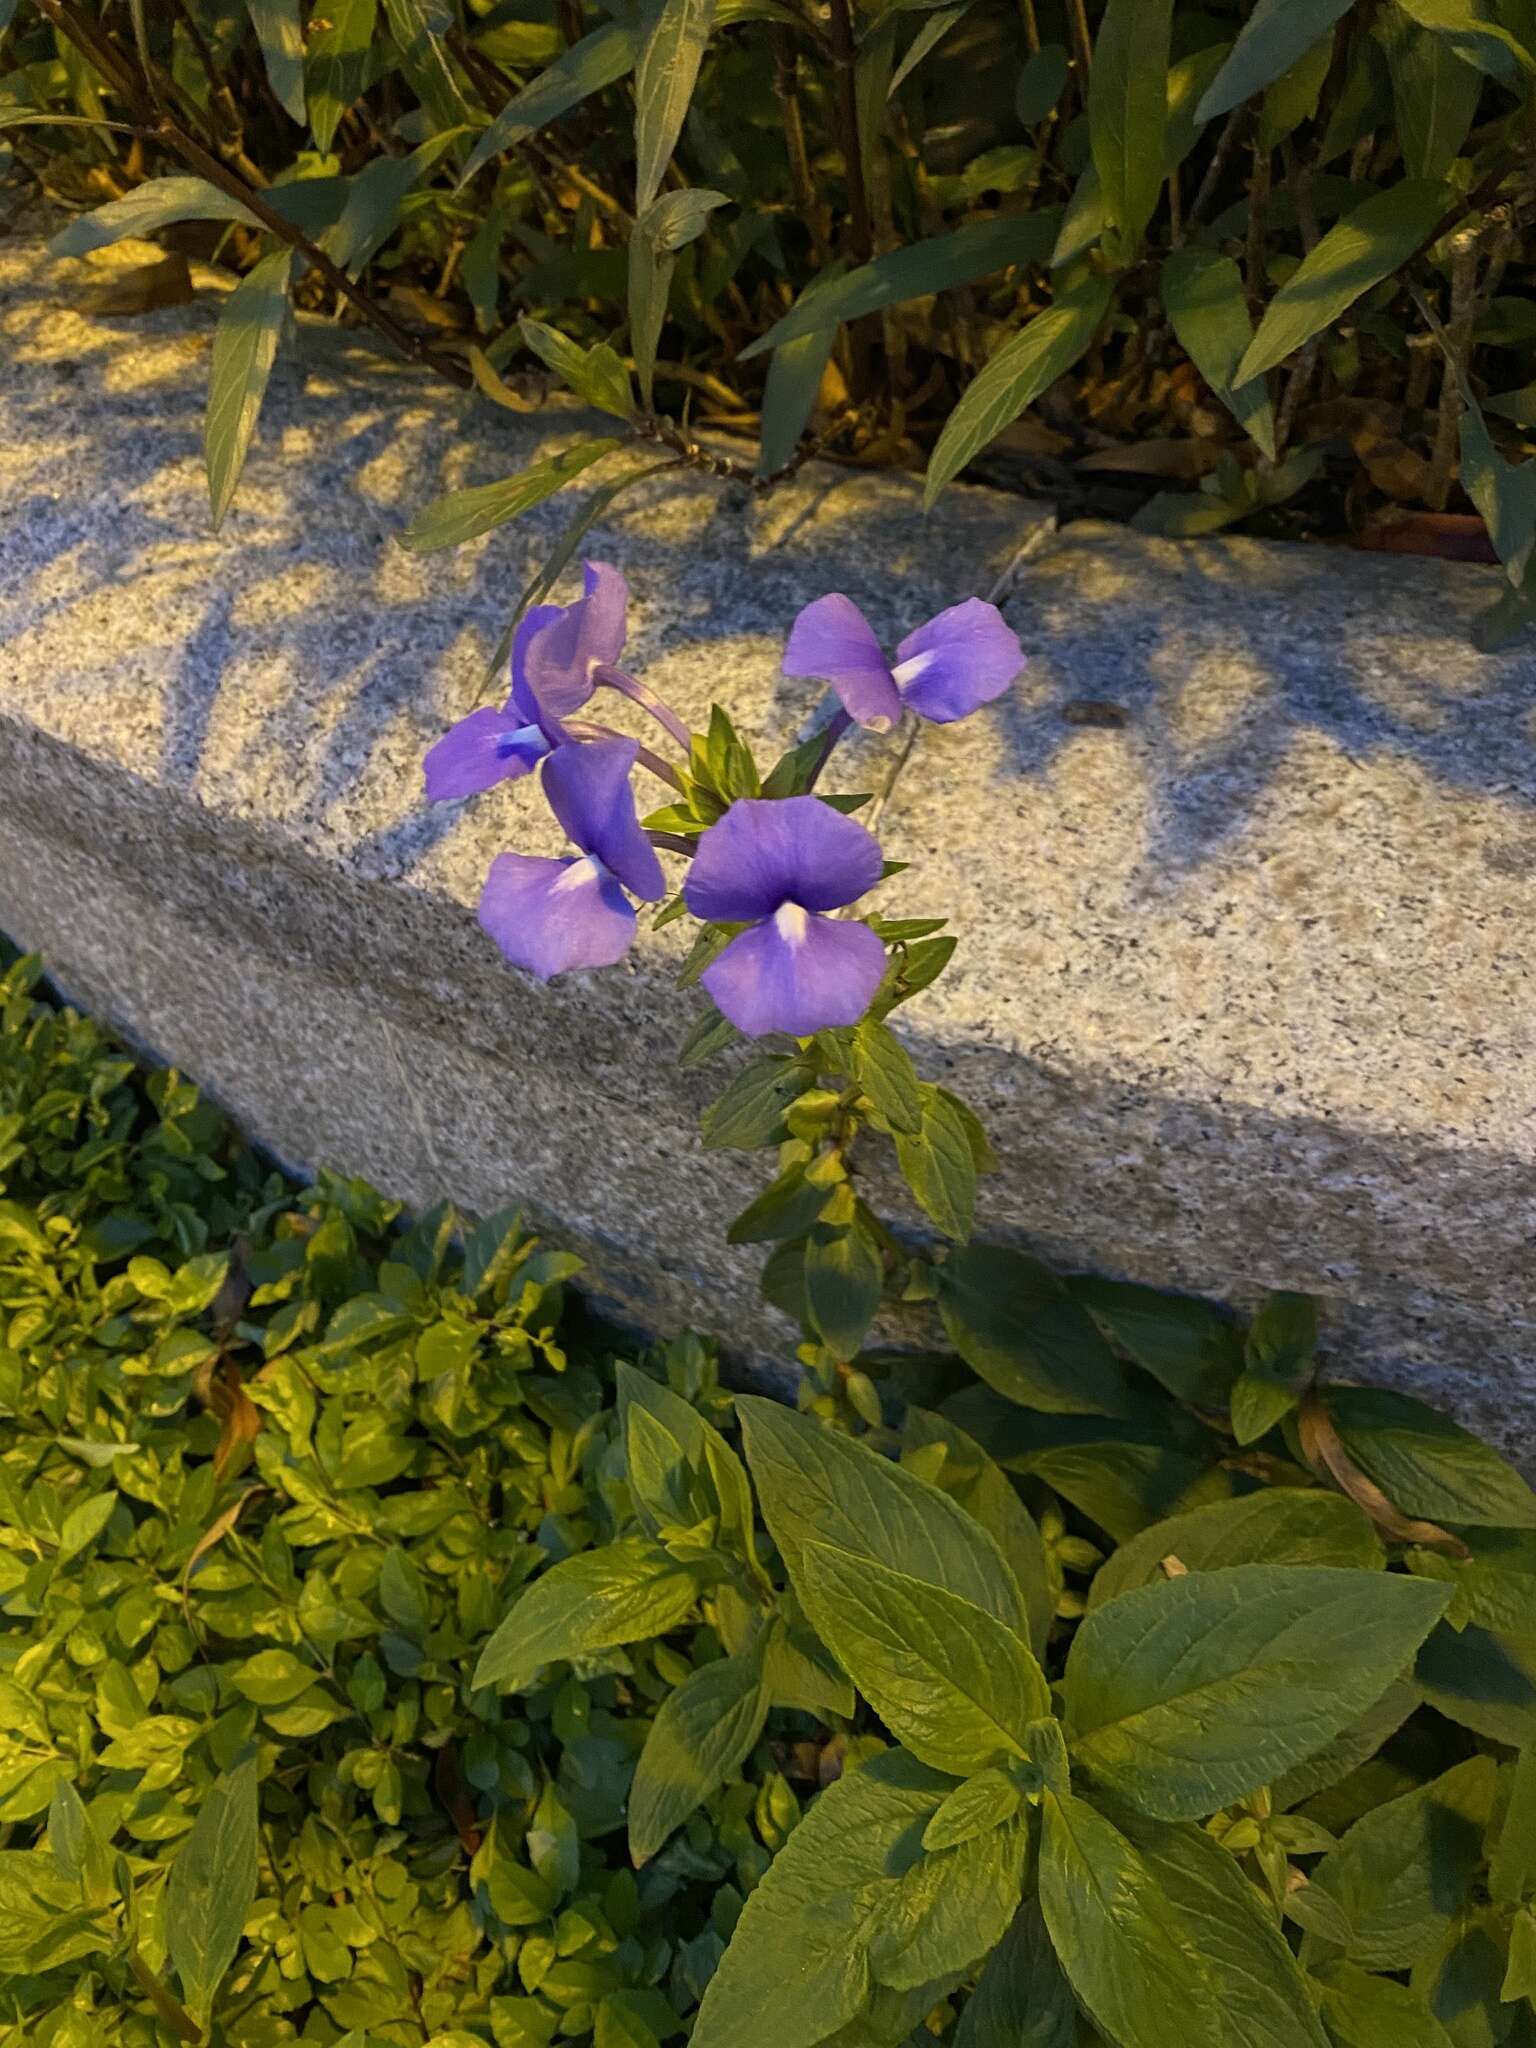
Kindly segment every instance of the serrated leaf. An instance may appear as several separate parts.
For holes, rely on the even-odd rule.
[[[1234,259],[1208,248],[1188,246],[1172,252],[1164,261],[1160,279],[1163,304],[1179,342],[1211,388],[1270,462],[1276,459],[1274,414],[1264,379],[1236,382],[1238,367],[1254,336],[1242,275]]]
[[[317,17],[306,55],[305,72],[309,116],[316,145],[321,152],[329,152],[339,122],[362,92],[376,24],[377,0],[327,0],[322,13]]]
[[[1049,1693],[1037,1663],[1015,1634],[974,1603],[866,1557],[849,1556],[827,1544],[812,1541],[800,1550],[796,1586],[814,1628],[895,1736],[923,1762],[962,1778],[1006,1758],[1025,1756],[1024,1730],[1050,1713]]]
[[[194,2017],[206,2023],[217,1989],[238,1953],[243,1926],[257,1893],[258,1804],[257,1765],[254,1757],[218,1780],[205,1792],[192,1828],[178,1850],[167,1881],[166,1924],[169,1952],[181,1983],[184,2001]]]
[[[647,1736],[631,1785],[628,1807],[628,1837],[631,1856],[637,1867],[653,1856],[709,1795],[735,1774],[758,1740],[771,1702],[762,1671],[766,1630],[759,1630],[752,1651],[705,1664],[666,1696]]]
[[[1482,1843],[1497,1788],[1497,1767],[1489,1757],[1473,1757],[1424,1786],[1375,1808],[1351,1826],[1339,1846],[1312,1868],[1310,1884],[1334,1899],[1350,1929],[1348,1959],[1368,1968],[1392,1970],[1409,1967],[1447,1930],[1471,1892],[1482,1866]]]
[[[1368,1518],[1350,1502],[1328,1491],[1276,1487],[1235,1499],[1206,1505],[1162,1520],[1118,1548],[1095,1577],[1089,1593],[1089,1611],[1159,1578],[1163,1559],[1173,1556],[1188,1573],[1246,1564],[1303,1564],[1362,1570],[1381,1568],[1386,1559]]]
[[[214,336],[205,431],[205,455],[213,526],[220,527],[235,493],[256,424],[288,310],[293,251],[285,247],[264,257],[227,298]]]
[[[1087,1617],[1073,1642],[1065,1681],[1074,1762],[1134,1809],[1160,1819],[1200,1818],[1248,1794],[1322,1747],[1377,1700],[1414,1655],[1445,1606],[1450,1589],[1402,1576],[1314,1567],[1248,1565],[1194,1574],[1130,1592]]]
[[[260,225],[244,205],[205,179],[193,176],[176,176],[147,180],[122,197],[77,218],[52,237],[47,247],[54,256],[82,256],[126,237],[144,238],[158,229],[187,220],[226,220],[256,227]]]
[[[1528,1743],[1520,1750],[1513,1771],[1510,1793],[1489,1870],[1489,1892],[1496,1904],[1514,1905],[1536,1892],[1536,1743]]]
[[[726,1149],[752,1150],[781,1142],[788,1135],[783,1114],[812,1078],[803,1062],[789,1057],[769,1056],[756,1059],[738,1072],[722,1095],[705,1111],[701,1128],[705,1150]]]
[[[453,546],[504,525],[550,497],[590,466],[626,444],[616,437],[589,440],[536,463],[512,478],[449,493],[429,503],[412,521],[401,536],[402,544],[413,552],[426,552]]]
[[[948,1417],[909,1406],[904,1421],[903,1452],[941,1448],[945,1459],[937,1475],[922,1474],[958,1503],[994,1538],[1023,1592],[1029,1616],[1028,1641],[1037,1658],[1043,1658],[1055,1608],[1055,1592],[1038,1526],[1008,1477],[973,1438]]]
[[[1089,346],[1110,306],[1113,288],[1109,279],[1095,274],[1062,295],[1001,348],[971,383],[945,424],[930,460],[924,487],[924,507],[930,507],[942,489],[985,447],[1079,359]]]
[[[924,1112],[922,1089],[908,1052],[886,1024],[868,1017],[851,1034],[850,1053],[853,1076],[895,1133],[915,1133],[921,1129]]]
[[[1404,1514],[1471,1526],[1492,1525],[1521,1529],[1536,1528],[1536,1495],[1517,1471],[1494,1450],[1447,1417],[1408,1396],[1382,1389],[1335,1387],[1322,1394],[1323,1405],[1349,1456]]]
[[[1030,1899],[1020,1909],[1003,1938],[989,1956],[976,1985],[962,2011],[954,2039],[954,2048],[1075,2048],[1079,2040],[1077,2004],[1048,1934],[1038,1900]]]
[[[1108,0],[1097,34],[1087,96],[1091,148],[1107,224],[1120,229],[1127,255],[1134,250],[1161,196],[1166,139],[1166,81],[1173,9],[1172,0]]]
[[[932,1084],[921,1084],[921,1123],[916,1132],[896,1131],[895,1144],[903,1178],[925,1213],[946,1236],[963,1245],[974,1224],[977,1172],[968,1125],[954,1100]]]
[[[1099,1329],[1176,1399],[1212,1409],[1224,1408],[1242,1362],[1243,1334],[1230,1317],[1206,1301],[1133,1283],[1080,1275],[1067,1281],[1072,1297],[1086,1309]]]
[[[949,1497],[857,1442],[761,1397],[737,1396],[745,1448],[764,1518],[793,1580],[798,1578],[806,1545],[817,1541],[907,1574],[980,1607],[1017,1635],[1027,1628],[1027,1610],[1016,1580],[993,1539]]]
[[[1450,188],[1436,180],[1408,179],[1363,201],[1326,233],[1271,300],[1235,375],[1243,384],[1277,366],[1319,332],[1333,325],[1349,306],[1381,280],[1397,272],[1433,233],[1453,200]]]
[[[1418,1993],[1405,1984],[1369,1973],[1349,1963],[1328,1962],[1314,1966],[1312,1975],[1322,1988],[1321,2011],[1333,2048],[1415,2048],[1454,2048],[1454,2044]]]
[[[981,1378],[1012,1402],[1049,1413],[1122,1416],[1126,1411],[1124,1375],[1096,1326],[1053,1272],[1026,1254],[998,1247],[971,1246],[952,1252],[938,1270],[939,1306],[950,1342]]]
[[[637,64],[636,81],[636,215],[643,215],[656,197],[683,126],[713,22],[715,0],[663,0]]]
[[[546,1664],[667,1632],[685,1619],[698,1597],[698,1581],[646,1537],[626,1537],[602,1548],[570,1557],[550,1568],[523,1593],[486,1643],[475,1670],[472,1685],[507,1691],[526,1690]]]
[[[691,2039],[693,2048],[814,2048],[839,2041],[839,2031],[870,2006],[877,1984],[924,1969],[933,1977],[969,1969],[1000,1937],[1014,1908],[1007,1898],[1008,1874],[965,1859],[972,1844],[930,1858],[921,1851],[921,1834],[954,1783],[897,1749],[878,1756],[828,1789],[798,1826],[751,1893],[728,1948],[708,1984]],[[997,1830],[984,1841],[1013,1851],[1016,1883],[1022,1879],[1022,1830]],[[935,1954],[945,1958],[937,1970],[928,1969]]]
[[[622,1360],[616,1368],[620,1426],[626,1449],[626,1473],[643,1526],[654,1538],[665,1525],[687,1526],[710,1515],[718,1521],[721,1539],[748,1560],[753,1559],[753,1501],[745,1467],[721,1434],[686,1399]]]
[[[726,1242],[740,1244],[804,1238],[815,1225],[833,1191],[821,1183],[807,1180],[804,1168],[796,1164],[783,1172],[730,1223]],[[801,1276],[803,1281],[803,1247]]]
[[[1225,62],[1200,101],[1196,118],[1201,124],[1224,115],[1277,80],[1348,11],[1354,0],[1259,0]]]
[[[965,1779],[944,1801],[924,1830],[923,1847],[931,1853],[966,1842],[1013,1817],[1024,1797],[1016,1781],[999,1768],[986,1768]]]

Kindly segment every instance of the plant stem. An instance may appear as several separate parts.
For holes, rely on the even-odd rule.
[[[864,176],[858,112],[855,70],[857,55],[849,0],[830,0],[830,26],[832,51],[837,73],[837,93],[848,198],[851,253],[859,263],[870,261],[873,251],[872,222]]]
[[[594,680],[625,696],[645,710],[665,729],[687,757],[692,751],[692,734],[682,721],[650,686],[613,665],[601,664],[593,672]]]
[[[204,2040],[203,2031],[145,1962],[137,1947],[133,1945],[128,1950],[126,1959],[131,1973],[165,2024],[183,2040],[198,2045]]]
[[[1432,511],[1445,511],[1458,452],[1460,419],[1463,407],[1462,384],[1477,304],[1477,256],[1479,236],[1475,227],[1467,226],[1452,239],[1449,319],[1446,324],[1447,352],[1442,366],[1435,438],[1425,495]]]
[[[818,267],[826,263],[829,255],[822,208],[816,196],[810,168],[799,89],[799,57],[792,30],[782,24],[774,29],[774,90],[779,99],[788,170],[796,211],[807,227]]]
[[[1256,146],[1254,168],[1249,184],[1250,207],[1245,256],[1245,287],[1251,315],[1257,320],[1262,306],[1264,277],[1268,201],[1272,179],[1272,159],[1268,149]]]

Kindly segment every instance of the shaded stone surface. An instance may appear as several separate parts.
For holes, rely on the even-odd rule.
[[[1233,1297],[1275,1284],[1320,1288],[1338,1305],[1337,1370],[1425,1388],[1493,1432],[1529,1442],[1535,1389],[1536,1098],[1529,929],[1536,890],[1536,654],[1476,655],[1465,628],[1495,588],[1494,571],[1238,541],[1183,544],[1075,526],[1014,573],[1003,599],[1034,660],[1011,698],[967,725],[853,757],[852,783],[892,786],[881,824],[888,854],[922,864],[886,887],[889,909],[954,914],[963,944],[951,974],[903,1015],[918,1062],[977,1102],[1004,1159],[984,1198],[989,1233],[1022,1235],[1065,1259]],[[76,316],[65,266],[35,278],[31,252],[0,243],[0,923],[47,950],[64,981],[148,1048],[187,1067],[288,1160],[361,1172],[415,1201],[446,1192],[475,1209],[523,1199],[591,1257],[605,1295],[655,1327],[690,1317],[765,1360],[786,1357],[785,1329],[755,1303],[756,1258],[723,1247],[723,1221],[757,1185],[751,1163],[697,1152],[694,1119],[719,1077],[676,1072],[678,929],[646,938],[625,968],[540,988],[505,969],[472,918],[481,875],[501,846],[553,852],[558,838],[527,786],[432,810],[420,798],[421,751],[473,701],[505,614],[570,515],[562,501],[455,555],[409,557],[392,535],[437,490],[506,473],[588,430],[580,415],[497,415],[311,330],[277,372],[243,492],[220,537],[208,532],[199,422],[213,312],[204,304],[115,323]],[[698,478],[644,483],[595,527],[586,550],[620,563],[636,591],[634,661],[691,718],[719,695],[765,750],[794,735],[817,693],[776,675],[781,635],[799,604],[839,586],[893,636],[943,604],[993,587],[1041,523],[1041,507],[960,489],[925,523],[910,480],[820,469],[764,501]]]

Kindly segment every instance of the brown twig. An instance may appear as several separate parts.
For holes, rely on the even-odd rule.
[[[1186,213],[1183,228],[1185,235],[1198,223],[1214,198],[1221,178],[1246,125],[1249,108],[1244,104],[1234,109],[1227,119],[1199,187]],[[1175,237],[1175,247],[1180,238]]]
[[[774,66],[774,89],[780,105],[787,163],[795,207],[810,233],[813,257],[820,268],[829,256],[823,210],[816,196],[810,168],[799,89],[799,55],[792,31],[785,25],[777,25],[773,34]]]
[[[857,55],[849,0],[830,0],[831,47],[836,74],[841,146],[848,192],[850,249],[857,262],[868,262],[873,252],[873,231],[868,195],[865,184],[857,99],[856,71]]]

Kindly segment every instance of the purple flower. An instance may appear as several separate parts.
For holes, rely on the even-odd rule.
[[[433,746],[424,760],[427,796],[434,801],[465,797],[527,774],[562,741],[561,723],[586,705],[596,686],[596,670],[615,660],[625,641],[628,591],[623,576],[608,564],[584,563],[585,597],[570,606],[541,605],[531,608],[519,624],[511,653],[511,691],[503,708],[484,707],[467,715]]]
[[[579,854],[547,859],[505,852],[492,863],[480,900],[479,921],[508,960],[545,981],[563,971],[611,965],[627,953],[636,932],[636,915],[624,891],[654,902],[665,894],[665,882],[656,853],[638,823],[629,779],[640,751],[634,741],[617,738],[556,747],[543,768],[544,794]]]
[[[702,975],[703,985],[724,1015],[749,1037],[780,1031],[797,1037],[861,1020],[883,979],[886,957],[883,943],[868,925],[823,915],[857,900],[880,880],[883,864],[879,844],[863,826],[810,795],[777,800],[740,799],[700,837],[684,890],[688,910],[704,922],[751,923]]]
[[[889,663],[872,628],[858,607],[846,596],[834,592],[803,608],[791,628],[782,663],[784,675],[830,682],[853,720],[875,731],[890,731],[906,708],[934,723],[957,721],[1003,693],[1027,663],[1018,638],[993,604],[973,598],[947,609],[900,641],[894,665]]]

